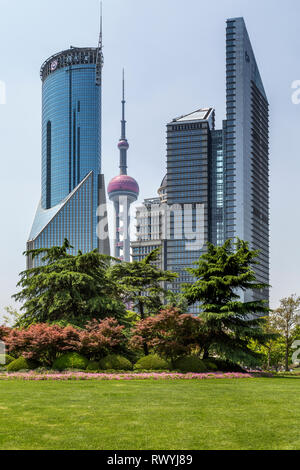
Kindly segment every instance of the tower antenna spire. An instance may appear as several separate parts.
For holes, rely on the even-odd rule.
[[[102,82],[102,70],[104,61],[103,52],[103,17],[102,0],[100,3],[100,29],[98,46],[97,50],[96,67],[96,85],[100,86]]]
[[[126,136],[126,131],[125,108],[125,72],[123,67],[122,76],[122,108],[121,131],[121,137],[119,142],[118,147],[120,151],[120,174],[122,175],[126,175],[127,173],[127,151],[129,147],[129,145]]]
[[[125,72],[123,67],[122,78],[122,112],[121,131],[121,139],[126,139],[126,129],[125,110],[125,103],[126,105],[125,96]]]

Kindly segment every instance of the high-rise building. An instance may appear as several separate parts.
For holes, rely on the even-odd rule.
[[[225,198],[226,238],[238,237],[243,240],[250,242],[251,248],[260,250],[259,263],[255,268],[258,281],[269,284],[269,105],[243,17],[227,20],[226,41],[226,83],[227,119],[224,127],[225,149]],[[265,289],[261,292],[255,293],[254,298],[269,299],[269,290]]]
[[[191,282],[193,278],[185,269],[189,267],[193,267],[193,263],[198,260],[205,249],[205,242],[210,239],[210,228],[211,224],[210,211],[210,163],[211,157],[212,135],[215,125],[215,111],[211,108],[198,110],[187,115],[176,118],[167,125],[167,178],[166,199],[168,206],[173,206],[174,210],[170,212],[170,229],[167,235],[167,269],[178,274],[178,278],[173,284],[172,289],[179,292],[182,283]],[[176,205],[182,210],[176,211]]]
[[[121,133],[121,137],[118,144],[118,148],[120,153],[120,161],[119,166],[120,170],[120,174],[111,180],[108,186],[108,194],[109,198],[114,204],[114,224],[115,228],[114,239],[113,256],[127,262],[130,262],[130,205],[138,199],[139,193],[139,186],[135,179],[127,175],[127,153],[129,146],[126,136],[125,103],[125,93],[124,70],[123,73],[123,85],[122,108]]]
[[[41,67],[42,93],[42,194],[27,245],[28,249],[45,248],[62,244],[65,238],[69,240],[76,254],[78,250],[86,252],[96,249],[104,253],[109,253],[109,239],[103,234],[97,234],[99,219],[97,212],[99,205],[105,206],[106,200],[104,177],[101,173],[101,105],[103,56],[102,51],[102,32],[100,32],[98,48],[71,48],[51,56]],[[40,263],[40,259],[28,259],[28,268]]]
[[[184,209],[183,214],[170,211],[170,228],[166,238],[165,256],[167,269],[178,273],[179,277],[172,287],[173,291],[180,291],[182,283],[194,281],[185,268],[191,266],[205,250],[205,242],[209,241],[216,245],[222,245],[226,240],[239,238],[249,242],[251,248],[259,250],[259,264],[254,267],[259,282],[269,284],[269,125],[268,102],[243,18],[227,20],[226,43],[226,88],[227,114],[222,129],[215,130],[215,114],[212,108],[200,110],[175,119],[167,125],[167,175],[165,179],[164,200],[169,207],[191,204],[191,210]],[[197,249],[187,249],[187,242],[196,230],[199,217],[202,221],[197,241],[204,241],[204,247]],[[245,300],[269,299],[269,290],[265,289],[257,293],[241,293]],[[140,255],[139,248],[145,242],[139,238],[133,245],[134,251]],[[186,237],[178,236],[177,228],[187,227]],[[195,208],[200,205],[204,207],[203,213],[197,214]],[[147,224],[143,228],[150,233],[152,229]],[[164,239],[165,234],[162,230],[160,237]]]

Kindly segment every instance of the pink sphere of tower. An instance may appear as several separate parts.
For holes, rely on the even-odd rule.
[[[114,193],[119,193],[117,194],[124,193],[130,193],[136,195],[137,198],[139,194],[139,186],[135,179],[127,175],[118,175],[111,180],[108,186],[108,193],[110,198]]]
[[[125,139],[121,140],[120,140],[118,144],[118,148],[121,150],[128,150],[129,148],[129,144],[127,140]]]

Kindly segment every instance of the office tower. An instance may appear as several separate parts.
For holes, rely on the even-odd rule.
[[[239,238],[249,242],[251,249],[261,250],[258,260],[260,264],[254,267],[258,281],[269,284],[269,127],[268,102],[243,18],[228,19],[226,34],[226,95],[227,113],[222,129],[214,129],[215,112],[212,108],[200,110],[172,121],[167,126],[167,175],[165,179],[164,200],[169,206],[192,204],[192,209],[186,216],[187,225],[191,231],[187,238],[196,230],[196,222],[203,217],[200,239],[221,246],[226,240]],[[187,240],[177,235],[175,230],[184,223],[181,217],[171,212],[169,237],[166,242],[166,268],[178,273],[179,277],[172,287],[173,291],[181,291],[181,283],[194,281],[185,270],[205,251],[205,246],[195,250],[187,249]],[[241,293],[241,297],[246,301],[261,299],[269,300],[269,290],[265,289],[258,293]],[[204,213],[200,216],[195,213],[198,204],[204,205]],[[138,253],[138,245],[145,242],[138,238],[133,248]]]
[[[130,205],[138,199],[139,193],[139,187],[135,179],[127,175],[127,153],[129,146],[126,136],[125,103],[125,95],[124,72],[123,70],[123,86],[122,109],[121,132],[121,137],[118,144],[118,148],[120,153],[120,162],[119,166],[120,170],[120,174],[112,179],[108,186],[108,194],[109,198],[114,204],[114,213],[115,225],[113,256],[127,262],[131,261],[130,260]]]
[[[249,242],[252,249],[261,250],[258,260],[260,264],[255,267],[258,281],[269,284],[269,109],[269,105],[243,18],[227,20],[226,41],[226,83],[227,119],[224,125],[225,151],[224,171],[225,175],[226,196],[225,200],[226,238],[238,237]],[[269,299],[269,289],[265,289],[259,293],[245,296],[246,300],[257,299]]]
[[[205,249],[205,242],[210,239],[210,166],[212,138],[211,134],[215,126],[215,111],[211,108],[201,109],[189,114],[175,119],[167,125],[167,177],[166,200],[168,205],[175,208],[170,214],[170,230],[167,237],[167,269],[178,274],[178,279],[172,284],[172,290],[179,291],[182,283],[191,282],[194,278],[186,271],[186,267],[193,267],[193,263],[198,260]],[[177,213],[176,206],[182,208]],[[197,238],[193,239],[196,234]]]
[[[42,194],[27,245],[28,250],[61,245],[66,237],[74,248],[73,253],[78,251],[87,252],[96,249],[103,253],[109,254],[109,241],[105,234],[97,234],[99,219],[97,215],[98,206],[102,205],[102,212],[105,212],[106,197],[105,192],[104,177],[101,172],[101,103],[103,58],[102,51],[102,32],[100,32],[98,47],[86,48],[75,48],[71,46],[70,49],[60,52],[47,59],[41,68],[42,92]],[[42,260],[28,258],[27,262],[28,268],[38,265]]]

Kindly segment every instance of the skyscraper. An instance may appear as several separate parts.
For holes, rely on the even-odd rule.
[[[166,199],[168,206],[181,206],[182,212],[174,210],[170,215],[170,235],[167,241],[167,269],[178,274],[178,278],[173,284],[172,289],[179,292],[182,283],[192,281],[192,277],[184,268],[191,267],[205,250],[205,242],[210,239],[210,228],[211,224],[210,213],[210,169],[212,132],[215,126],[215,111],[211,108],[198,110],[189,114],[176,118],[167,125],[167,178]],[[182,226],[185,232],[180,234]],[[197,238],[193,239],[193,235],[197,235]]]
[[[47,59],[41,68],[42,92],[42,194],[27,245],[28,249],[43,248],[62,244],[67,237],[76,252],[80,250],[85,253],[95,248],[104,253],[109,253],[109,241],[103,236],[98,237],[97,230],[99,219],[97,212],[98,206],[106,203],[104,177],[101,173],[101,105],[103,56],[102,51],[102,27],[97,48],[75,48],[71,46],[70,49],[60,52]],[[28,258],[28,267],[38,264],[41,260]]]
[[[167,172],[164,199],[169,206],[191,204],[193,209],[185,215],[192,233],[196,228],[198,217],[195,211],[197,204],[202,204],[204,208],[203,221],[201,231],[205,242],[209,241],[216,245],[222,245],[226,240],[239,238],[249,242],[251,248],[259,250],[259,264],[254,267],[259,282],[269,284],[269,121],[268,102],[243,17],[227,20],[226,41],[226,95],[227,113],[222,129],[215,129],[215,113],[212,108],[200,110],[175,119],[167,125]],[[186,239],[176,235],[176,227],[183,225],[183,219],[171,213],[170,236],[166,243],[165,253],[167,269],[178,273],[179,277],[172,287],[173,291],[180,291],[182,282],[193,282],[192,277],[185,270],[202,254],[206,247],[196,250],[187,249]],[[269,290],[265,289],[257,293],[241,293],[245,300],[269,299]],[[133,245],[134,252],[140,256],[143,240],[139,237]],[[148,234],[143,234],[144,240],[152,236],[152,227],[145,225]]]
[[[125,89],[124,70],[123,72],[123,84],[122,107],[121,132],[121,137],[118,144],[118,148],[120,153],[120,158],[119,162],[120,174],[112,179],[108,186],[108,193],[110,200],[114,202],[115,220],[115,228],[114,241],[113,256],[127,262],[130,262],[130,216],[129,212],[131,204],[137,200],[139,193],[139,187],[135,179],[127,175],[127,153],[129,146],[126,136],[125,103]]]
[[[257,278],[260,282],[269,283],[269,107],[267,98],[248,34],[243,17],[227,20],[226,41],[226,84],[227,120],[224,125],[225,151],[224,171],[225,175],[225,198],[226,238],[238,237],[243,240],[249,241],[252,248],[260,250],[260,254],[258,259],[260,264],[255,267]],[[262,292],[253,294],[255,299],[269,299],[269,290],[265,288]]]

